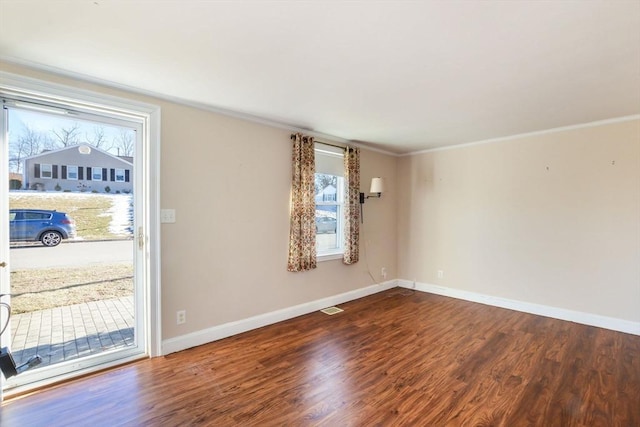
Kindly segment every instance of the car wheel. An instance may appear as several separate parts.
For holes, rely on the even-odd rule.
[[[60,243],[62,239],[62,235],[58,232],[54,231],[48,231],[42,234],[41,239],[40,239],[43,245],[50,247],[56,246]]]

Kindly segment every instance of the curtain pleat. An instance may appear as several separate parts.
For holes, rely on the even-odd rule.
[[[360,189],[360,148],[348,148],[345,153],[345,194],[344,223],[345,243],[343,263],[349,265],[359,262],[359,237],[360,215],[359,195]]]
[[[315,219],[315,201],[314,197],[315,189],[315,155],[313,138],[297,133],[292,136],[293,143],[292,160],[292,181],[289,250],[287,271],[295,272],[306,271],[316,268],[316,242]]]

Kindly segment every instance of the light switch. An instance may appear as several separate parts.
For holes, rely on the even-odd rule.
[[[176,222],[175,209],[161,209],[161,223],[174,223]]]

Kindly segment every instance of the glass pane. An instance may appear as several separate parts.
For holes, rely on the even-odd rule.
[[[132,167],[134,129],[83,121],[75,121],[41,113],[10,109],[9,165],[10,251],[11,260],[10,283],[12,314],[10,329],[12,355],[17,365],[25,364],[39,355],[40,362],[18,377],[20,381],[35,373],[52,372],[62,365],[73,371],[80,359],[136,347],[134,298],[133,183],[113,180],[109,176],[103,181],[103,168],[124,170]],[[13,388],[12,378],[4,386]]]
[[[338,236],[340,212],[339,206],[341,194],[339,183],[343,178],[334,175],[322,174],[315,174],[315,181],[316,221],[316,242],[318,253],[339,249],[340,243]]]
[[[78,170],[77,166],[68,166],[67,169],[67,179],[72,180],[77,180],[78,178]]]

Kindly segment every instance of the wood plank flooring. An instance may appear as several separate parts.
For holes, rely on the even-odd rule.
[[[609,426],[640,427],[640,337],[408,290],[397,288],[339,306],[346,311],[330,316],[318,312],[185,351],[133,364],[7,402],[0,409],[1,426],[185,426],[196,425],[219,426]]]

